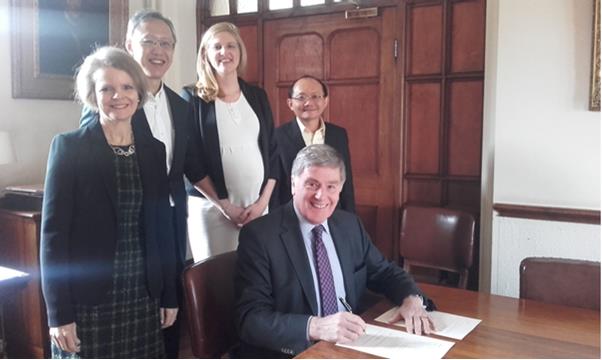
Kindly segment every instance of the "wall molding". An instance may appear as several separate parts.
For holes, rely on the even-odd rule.
[[[495,203],[492,210],[496,211],[498,216],[518,218],[543,220],[567,222],[593,224],[600,224],[601,216],[601,212],[598,210],[590,210],[566,208],[549,207],[511,204]]]

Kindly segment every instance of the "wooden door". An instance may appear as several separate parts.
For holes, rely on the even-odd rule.
[[[403,191],[403,205],[412,204],[446,207],[468,211],[475,215],[479,224],[481,192],[481,163],[485,36],[485,0],[409,0],[405,3],[404,40],[403,109],[404,136],[402,185]],[[478,236],[475,242],[473,267],[470,272],[469,289],[476,289],[479,259],[479,241]]]
[[[271,20],[266,20],[263,25],[264,87],[267,91],[277,124],[281,124],[295,118],[286,104],[287,91],[292,81],[306,73],[322,79],[329,85],[330,104],[324,115],[325,120],[346,128],[349,138],[357,211],[373,241],[390,260],[395,256],[393,239],[397,239],[400,198],[399,182],[400,164],[400,125],[395,119],[396,108],[394,99],[397,69],[394,51],[396,8],[379,8],[377,17],[355,20],[346,20],[343,12],[330,14]]]

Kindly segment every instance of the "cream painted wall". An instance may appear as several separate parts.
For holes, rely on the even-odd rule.
[[[590,76],[593,7],[591,0],[504,0],[499,2],[499,31],[497,59],[497,117],[495,135],[494,202],[591,209],[600,209],[600,112],[588,112],[589,74]]]
[[[16,162],[8,165],[0,165],[0,190],[10,185],[17,185],[42,183],[44,178],[48,151],[53,135],[74,129],[78,126],[80,106],[72,101],[13,99],[11,95],[11,59],[9,26],[10,22],[10,0],[0,0],[0,78],[6,79],[0,83],[0,106],[3,114],[0,118],[0,131],[8,131],[11,136],[16,157]],[[194,0],[179,0],[176,7],[171,1],[156,1],[130,0],[130,12],[148,7],[160,10],[174,22],[178,39],[173,65],[166,77],[166,83],[177,92],[185,85],[195,80],[196,44],[196,13]]]
[[[547,221],[540,221],[499,217],[491,211],[491,203],[504,203],[585,209],[600,209],[600,113],[587,111],[590,74],[593,6],[591,0],[489,0],[487,25],[483,173],[493,174],[486,178],[482,206],[483,244],[481,273],[483,290],[490,286],[493,293],[518,297],[519,263],[525,256],[545,256],[600,260],[600,226]]]

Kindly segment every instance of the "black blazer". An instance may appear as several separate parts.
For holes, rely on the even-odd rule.
[[[205,159],[206,169],[215,187],[218,198],[223,199],[228,197],[223,171],[214,101],[206,102],[196,95],[194,87],[184,87],[182,97],[189,103],[193,110],[195,119],[193,123],[195,128],[195,136],[199,139]],[[239,78],[239,84],[242,92],[258,118],[260,126],[258,144],[262,157],[264,169],[264,178],[261,188],[262,192],[268,179],[278,179],[279,168],[278,151],[277,143],[274,134],[273,116],[267,96],[263,89],[248,84],[243,80]],[[203,195],[192,187],[187,185],[188,195],[199,196]]]
[[[273,209],[279,206],[287,203],[292,199],[291,188],[291,176],[292,164],[298,152],[306,146],[296,119],[293,120],[278,127],[275,132],[280,151],[280,175],[270,203],[270,208]],[[338,207],[344,210],[355,213],[355,209],[354,190],[349,147],[347,133],[345,129],[331,123],[325,122],[325,144],[329,145],[336,149],[342,157],[345,165],[346,180],[341,191]]]
[[[193,124],[194,120],[192,110],[182,98],[164,84],[164,90],[167,96],[169,107],[171,112],[173,135],[174,133],[172,161],[169,173],[169,192],[174,202],[175,218],[175,236],[179,263],[183,265],[186,259],[187,239],[187,197],[183,175],[192,183],[195,183],[207,175],[203,161],[202,149],[195,138],[190,135],[194,132]],[[139,129],[146,136],[153,136],[143,108],[139,108],[132,118],[132,123],[137,125]],[[88,108],[84,107],[80,121],[80,126],[83,126],[95,118],[95,113]]]
[[[306,339],[306,327],[309,316],[318,314],[314,285],[308,257],[304,245],[298,219],[291,202],[253,221],[242,228],[239,239],[237,270],[235,275],[236,325],[241,340],[240,357],[266,357],[295,356],[312,344]],[[404,298],[413,294],[421,294],[411,276],[397,266],[386,260],[373,244],[357,216],[343,210],[335,210],[328,223],[341,265],[347,299],[352,308],[357,309],[360,303],[360,299],[366,288],[385,295],[395,304],[401,304]]]
[[[48,162],[43,203],[40,255],[42,286],[47,309],[49,327],[60,326],[75,321],[73,303],[96,304],[105,300],[112,285],[113,264],[118,234],[117,211],[117,186],[113,151],[106,142],[98,117],[90,123],[73,132],[57,135],[51,145]],[[145,136],[140,126],[133,126],[137,157],[143,190],[143,206],[141,216],[141,237],[145,251],[147,286],[151,297],[160,298],[162,307],[177,308],[176,287],[175,251],[168,195],[164,145],[153,137]]]

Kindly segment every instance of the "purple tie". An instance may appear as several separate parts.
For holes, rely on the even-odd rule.
[[[327,252],[322,240],[322,233],[324,229],[322,225],[318,225],[312,229],[313,239],[313,249],[319,286],[322,311],[322,316],[330,315],[338,312],[338,308],[336,300],[336,293],[330,264]]]

